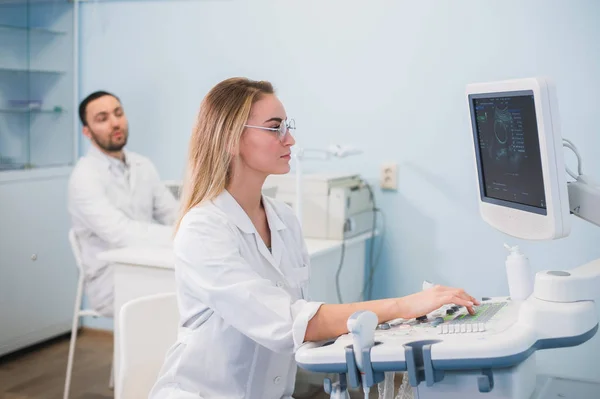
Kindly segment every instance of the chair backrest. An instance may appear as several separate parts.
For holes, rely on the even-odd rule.
[[[182,187],[182,183],[181,181],[171,180],[165,180],[167,181],[163,181],[163,183],[169,190],[173,195],[178,202],[180,199]]]
[[[81,277],[83,274],[83,270],[81,250],[79,245],[79,241],[78,240],[75,232],[74,229],[70,229],[69,232],[69,240],[73,254],[75,259],[76,265]]]
[[[119,319],[119,344],[120,350],[118,382],[116,385],[119,391],[115,397],[119,399],[147,399],[152,388],[156,381],[167,352],[177,339],[179,316],[176,293],[163,293],[138,298],[125,303],[121,308]]]

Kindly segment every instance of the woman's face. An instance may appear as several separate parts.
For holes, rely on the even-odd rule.
[[[273,174],[284,174],[290,171],[291,147],[296,143],[289,130],[285,128],[287,122],[287,116],[283,105],[275,95],[263,95],[261,99],[253,104],[251,111],[240,141],[239,156],[246,167],[266,175]],[[263,128],[286,130],[285,136],[276,131],[266,130]]]

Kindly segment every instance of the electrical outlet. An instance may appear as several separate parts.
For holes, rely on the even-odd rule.
[[[397,190],[397,163],[386,163],[381,166],[380,185],[381,188],[387,190]]]

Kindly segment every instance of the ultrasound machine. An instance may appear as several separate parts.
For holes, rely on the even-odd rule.
[[[340,378],[337,382],[325,381],[325,388],[332,398],[347,398],[347,387],[362,388],[367,398],[371,387],[382,382],[386,372],[406,372],[415,398],[422,399],[497,399],[600,398],[600,385],[592,383],[567,386],[558,379],[549,379],[542,383],[536,373],[535,351],[580,345],[594,336],[598,329],[598,314],[595,303],[600,287],[600,259],[571,270],[549,270],[536,273],[532,294],[525,300],[514,301],[507,297],[483,299],[475,314],[471,316],[463,306],[447,305],[431,313],[412,320],[397,319],[380,325],[374,312],[362,311],[353,314],[348,321],[348,333],[330,341],[304,343],[295,354],[299,367],[310,371],[335,374]],[[570,212],[600,227],[600,186],[587,176],[564,169],[563,144],[576,151],[572,143],[561,137],[556,93],[552,82],[544,78],[528,78],[467,85],[466,94],[471,123],[479,191],[479,208],[482,219],[498,230],[514,237],[530,240],[553,240],[570,234]],[[565,170],[575,179],[567,183]]]

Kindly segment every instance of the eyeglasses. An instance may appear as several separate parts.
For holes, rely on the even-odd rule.
[[[295,123],[295,119],[291,119],[288,121],[282,121],[279,127],[273,128],[266,127],[260,126],[248,125],[244,125],[245,127],[252,128],[276,132],[279,140],[283,141],[285,137],[289,130],[296,130]]]

